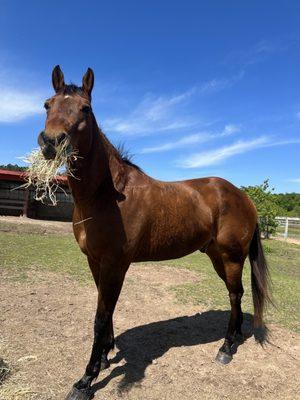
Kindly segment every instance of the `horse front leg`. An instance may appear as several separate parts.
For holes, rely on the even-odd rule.
[[[108,368],[110,364],[108,360],[108,353],[112,350],[114,349],[114,345],[115,343],[114,339],[113,322],[112,316],[111,315],[110,319],[109,338],[107,342],[107,344],[105,344],[103,352],[101,358],[101,363],[100,370],[102,370]],[[98,290],[100,272],[99,263],[96,263],[92,258],[88,257],[88,261],[89,265],[91,271],[96,285]],[[96,312],[95,321],[95,329],[96,331],[97,321],[97,314]]]
[[[105,345],[104,346],[103,351],[101,356],[101,360],[100,371],[101,371],[109,367],[110,365],[110,363],[108,359],[108,353],[112,350],[114,349],[115,343],[113,327],[113,322],[112,317],[111,315],[109,326],[108,338]],[[95,320],[95,326],[96,324],[96,318]]]
[[[101,265],[100,268],[98,290],[98,302],[94,325],[94,340],[91,355],[84,374],[80,380],[75,383],[72,389],[67,396],[65,400],[88,400],[93,397],[90,388],[93,380],[97,378],[101,369],[107,368],[109,364],[107,357],[108,353],[114,346],[114,342],[112,324],[112,318],[115,306],[119,296],[122,286],[127,268],[117,268],[112,265]]]

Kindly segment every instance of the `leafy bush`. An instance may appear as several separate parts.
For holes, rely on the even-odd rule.
[[[277,216],[280,214],[280,208],[274,195],[274,188],[270,188],[269,180],[267,179],[261,185],[242,187],[240,188],[247,193],[254,203],[256,207],[258,213],[260,229],[263,234],[265,238],[269,238],[271,234],[275,233],[278,224],[275,218]]]

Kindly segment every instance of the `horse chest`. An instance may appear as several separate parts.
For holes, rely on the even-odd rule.
[[[82,252],[89,257],[96,260],[100,260],[105,254],[116,253],[118,249],[115,243],[119,239],[117,234],[110,236],[108,230],[103,227],[99,221],[96,223],[92,221],[87,221],[83,224],[79,224],[78,226],[74,225],[74,234],[77,242]]]
[[[80,248],[83,253],[88,254],[87,243],[87,237],[86,230],[82,227],[80,228],[74,229],[74,234],[77,242]]]

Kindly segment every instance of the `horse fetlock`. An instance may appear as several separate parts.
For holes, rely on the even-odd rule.
[[[238,331],[236,332],[235,341],[239,344],[240,344],[244,343],[245,339],[243,334],[242,331]]]
[[[100,370],[101,371],[105,369],[109,368],[110,364],[109,359],[108,361],[107,354],[105,353],[103,353],[101,357]]]
[[[219,350],[219,351],[229,355],[231,355],[232,351],[232,348],[234,344],[234,337],[232,337],[229,339],[226,338],[223,344]]]
[[[92,382],[98,375],[96,371],[94,369],[92,370],[89,369],[89,366],[87,366],[86,372],[82,378],[74,384],[74,387],[79,390],[88,390],[90,387]]]

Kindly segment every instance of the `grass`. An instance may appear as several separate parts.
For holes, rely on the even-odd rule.
[[[81,283],[91,282],[92,280],[85,256],[81,253],[72,235],[60,235],[56,234],[42,235],[38,233],[32,234],[17,232],[0,232],[1,253],[0,266],[11,278],[18,280],[27,280],[29,271],[44,270],[71,275]],[[269,264],[273,283],[273,295],[277,308],[270,307],[267,313],[267,321],[284,326],[295,331],[300,331],[300,300],[299,296],[300,290],[300,246],[272,240],[263,242]],[[224,284],[216,274],[209,259],[206,255],[197,252],[181,259],[162,262],[175,268],[185,268],[193,271],[199,275],[200,284],[190,283],[179,285],[172,288],[176,295],[177,301],[184,303],[202,304],[210,308],[229,309],[228,294]],[[248,261],[244,268],[243,280],[245,291],[243,299],[243,311],[252,313],[252,302],[250,282],[250,271]]]
[[[53,272],[66,273],[74,277],[81,282],[88,282],[91,278],[86,259],[86,258],[80,251],[75,241],[74,235],[63,235],[53,234],[49,235],[10,233],[0,232],[1,253],[0,266],[16,280],[23,280],[27,278],[30,271],[39,269]]]

